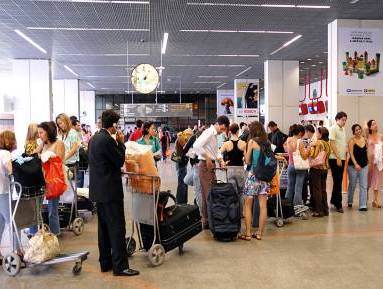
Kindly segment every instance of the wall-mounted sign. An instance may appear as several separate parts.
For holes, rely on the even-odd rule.
[[[120,104],[120,113],[121,117],[141,118],[162,117],[193,117],[193,103],[181,103],[179,104],[171,103],[169,104]]]
[[[225,115],[229,117],[234,115],[234,90],[217,90],[217,114],[218,116],[223,115]]]
[[[339,48],[338,53],[339,61],[338,65],[339,85],[339,93],[342,95],[353,95],[357,96],[376,95],[383,95],[383,74],[381,64],[381,57],[383,50],[383,29],[365,29],[341,28],[339,31]]]

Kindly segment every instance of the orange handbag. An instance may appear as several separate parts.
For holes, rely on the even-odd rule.
[[[269,194],[272,195],[276,195],[280,193],[280,177],[278,169],[277,172],[270,183],[270,190]]]

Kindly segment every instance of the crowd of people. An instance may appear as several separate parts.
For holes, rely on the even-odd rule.
[[[257,179],[256,175],[257,165],[262,153],[262,146],[270,147],[280,161],[286,161],[287,167],[288,183],[285,198],[294,205],[309,204],[315,217],[329,216],[326,184],[329,169],[332,176],[333,184],[330,202],[338,213],[343,213],[342,198],[342,185],[346,166],[348,174],[348,207],[352,208],[354,192],[359,182],[359,211],[368,211],[368,191],[373,190],[372,208],[381,208],[380,192],[383,184],[383,135],[378,132],[378,126],[375,120],[368,121],[366,129],[359,124],[352,124],[352,137],[347,141],[345,127],[347,120],[347,113],[339,112],[335,118],[335,124],[329,128],[324,127],[322,122],[317,128],[312,125],[292,124],[287,135],[283,133],[273,121],[268,123],[268,135],[263,124],[257,121],[249,123],[231,123],[226,116],[219,116],[216,122],[208,126],[189,128],[178,133],[173,154],[169,153],[171,140],[169,131],[156,128],[153,122],[137,121],[135,129],[124,134],[118,126],[119,115],[108,109],[97,121],[97,131],[93,136],[89,125],[81,124],[77,117],[69,117],[63,113],[58,115],[55,120],[29,125],[24,147],[21,151],[29,156],[41,156],[47,152],[59,157],[63,164],[63,174],[68,170],[76,171],[81,163],[81,155],[85,153],[89,167],[90,198],[97,203],[98,223],[98,237],[101,272],[112,270],[115,275],[129,276],[137,275],[138,271],[129,269],[124,242],[125,234],[125,222],[123,208],[123,191],[121,179],[121,169],[125,160],[125,148],[124,144],[127,140],[150,146],[156,163],[171,158],[175,163],[177,175],[177,187],[176,198],[178,203],[188,203],[188,186],[194,186],[195,202],[199,208],[204,229],[209,229],[207,206],[207,201],[212,182],[216,177],[215,168],[227,168],[228,182],[232,183],[236,192],[242,199],[241,206],[243,210],[244,224],[240,239],[249,241],[253,238],[261,240],[264,234],[267,217],[267,201],[271,187],[269,182]],[[9,221],[8,197],[10,181],[8,176],[12,174],[12,152],[17,149],[15,134],[11,131],[0,131],[0,237]],[[58,209],[59,197],[48,199],[49,226],[52,233],[60,236],[60,227]],[[259,226],[256,232],[252,234],[253,205],[255,197],[259,201]],[[78,173],[77,185],[81,188],[84,184],[84,174]],[[30,234],[36,234],[38,227],[30,227]]]

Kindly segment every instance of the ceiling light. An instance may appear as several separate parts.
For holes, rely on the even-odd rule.
[[[321,61],[317,63],[322,64],[324,63]]]
[[[167,45],[168,39],[168,33],[165,32],[163,38],[161,52],[161,54],[165,54],[166,52]]]
[[[148,32],[151,30],[149,29],[127,28],[98,28],[78,27],[27,27],[27,29],[32,30],[52,30],[71,31],[135,31]]]
[[[198,78],[226,78],[229,76],[198,76]]]
[[[236,77],[237,77],[248,71],[252,68],[250,65],[249,67],[237,74]]]
[[[205,32],[216,33],[248,33],[267,34],[292,34],[295,32],[285,31],[277,31],[259,30],[194,30],[196,29],[191,30],[187,30],[183,29],[185,30],[178,30],[181,32]]]
[[[96,57],[103,56],[150,56],[150,54],[115,54],[95,54],[77,53],[56,53],[55,56],[98,56]]]
[[[285,43],[280,47],[271,53],[270,55],[274,55],[275,54],[284,48],[288,46],[294,42],[302,37],[302,35],[297,35],[297,36]]]
[[[351,4],[355,4],[360,1],[358,0],[351,0],[350,3]]]
[[[197,81],[198,82],[194,82],[192,83],[199,84],[218,84],[222,82],[211,82]]]
[[[226,54],[214,55],[201,55],[203,54],[197,55],[186,54],[182,55],[175,55],[173,56],[182,57],[258,57],[261,56],[256,54],[252,55],[236,55],[234,54],[230,55]]]
[[[96,76],[90,75],[92,76],[82,76],[82,78],[127,78],[127,76],[126,75],[120,76],[106,76],[104,75]]]
[[[78,74],[74,72],[71,68],[66,65],[64,65],[65,68],[74,75],[77,76],[78,76]]]
[[[222,6],[243,7],[254,7],[275,8],[297,8],[318,9],[326,9],[331,8],[331,6],[323,5],[304,5],[280,4],[257,4],[237,3],[221,3],[203,2],[205,3],[197,2],[188,2],[187,5],[210,6]]]
[[[17,32],[16,33],[32,45],[39,50],[45,54],[48,52],[44,49],[30,38],[23,33],[17,29],[13,31]]]
[[[197,64],[177,64],[173,65],[169,65],[167,66],[174,67],[245,67],[245,65],[215,65],[201,64],[203,65]]]
[[[42,2],[61,2],[80,3],[90,3],[109,4],[136,4],[147,5],[151,3],[148,1],[130,1],[112,0],[35,0],[33,1]]]
[[[315,67],[318,66],[314,64],[310,66]]]
[[[217,86],[217,90],[218,89],[224,86],[225,85],[227,84],[225,83],[220,84],[222,85]]]
[[[302,61],[299,63],[303,64],[306,62]]]
[[[128,67],[126,66],[131,67],[135,67],[135,65],[118,64],[71,64],[71,66],[80,67]]]
[[[312,61],[312,59],[310,58],[308,58],[307,61]]]
[[[90,82],[86,82],[89,86],[95,89],[95,85],[94,87]]]

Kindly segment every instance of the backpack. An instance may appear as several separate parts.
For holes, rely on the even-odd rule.
[[[260,153],[258,161],[256,166],[254,170],[254,174],[257,179],[261,181],[270,182],[271,182],[277,171],[278,162],[271,148],[271,146],[269,142],[265,143],[260,144]]]

